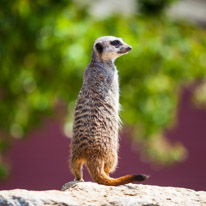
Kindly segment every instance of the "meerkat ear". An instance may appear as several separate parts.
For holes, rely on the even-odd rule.
[[[95,46],[96,50],[101,54],[103,51],[103,46],[99,43],[98,42]]]

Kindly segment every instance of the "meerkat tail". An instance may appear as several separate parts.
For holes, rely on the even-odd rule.
[[[87,162],[86,166],[91,176],[94,181],[100,184],[111,186],[115,186],[122,185],[134,182],[141,182],[149,178],[150,177],[144,174],[131,175],[127,175],[117,178],[112,178],[107,175],[103,169],[103,165],[102,165],[99,167],[96,165],[100,163],[101,162],[93,162],[93,160],[91,164]]]
[[[111,186],[115,186],[122,185],[134,182],[140,182],[145,180],[149,177],[143,174],[133,175],[127,175],[114,179],[115,178],[110,178],[110,177],[106,175],[107,174],[103,172],[99,174],[98,173],[98,177],[96,177],[96,181],[94,181],[100,184]]]

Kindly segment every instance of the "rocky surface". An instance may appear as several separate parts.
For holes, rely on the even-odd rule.
[[[165,206],[169,205],[188,206],[206,206],[206,192],[202,191],[197,192],[193,190],[181,188],[169,187],[164,187],[144,185],[138,184],[129,184],[115,187],[113,186],[109,186],[99,185],[95,183],[89,182],[69,182],[64,185],[62,189],[63,191],[52,190],[48,191],[32,191],[17,189],[16,190],[0,191],[0,206],[39,206],[43,205],[68,206],[113,206]]]

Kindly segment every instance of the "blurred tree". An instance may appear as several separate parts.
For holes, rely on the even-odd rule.
[[[175,119],[178,101],[178,92],[183,84],[190,84],[197,80],[204,79],[206,74],[204,56],[206,43],[205,30],[189,24],[172,20],[166,17],[151,18],[134,16],[127,18],[120,16],[109,17],[102,20],[96,19],[88,14],[86,6],[78,5],[71,0],[39,0],[35,1],[27,0],[18,0],[14,2],[10,0],[4,0],[1,5],[0,12],[0,120],[0,176],[5,177],[7,173],[3,164],[2,154],[8,147],[13,138],[22,138],[36,124],[40,122],[42,116],[51,114],[59,100],[64,101],[68,106],[64,126],[66,134],[71,134],[73,110],[76,98],[82,82],[83,72],[89,61],[92,47],[94,40],[100,36],[107,35],[121,36],[127,42],[133,46],[133,51],[126,56],[119,59],[116,63],[119,70],[121,91],[121,103],[124,111],[120,114],[125,125],[132,132],[133,140],[142,145],[142,153],[147,155],[152,160],[162,164],[175,162],[180,160],[184,153],[184,148],[180,143],[170,144],[164,136],[164,131]],[[201,95],[200,91],[196,99]]]
[[[137,0],[138,10],[142,13],[149,15],[154,15],[161,14],[165,9],[165,8],[169,7],[171,3],[172,3],[177,0]]]
[[[193,101],[196,107],[200,109],[206,109],[206,79],[202,80],[204,81],[198,82],[200,83],[196,86],[195,91],[193,97]],[[206,66],[206,61],[205,59],[204,61],[204,65]],[[204,53],[205,57],[206,60],[206,53],[205,54]]]

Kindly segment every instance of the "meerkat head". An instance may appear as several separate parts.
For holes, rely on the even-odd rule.
[[[113,61],[120,56],[121,56],[129,52],[132,48],[131,46],[125,43],[122,39],[123,38],[119,38],[112,36],[104,36],[97,39],[94,44],[93,51],[94,52],[96,53],[99,58],[100,59],[104,61]]]

